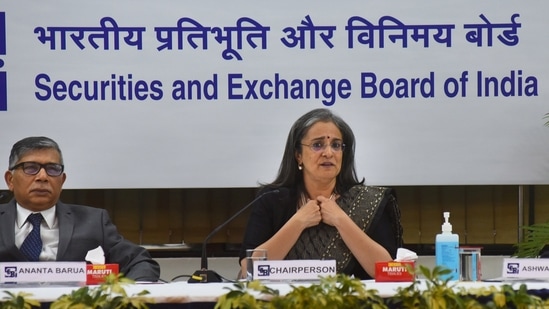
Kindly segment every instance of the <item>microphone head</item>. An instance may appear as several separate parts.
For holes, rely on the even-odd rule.
[[[288,188],[284,187],[276,187],[278,188],[274,188],[268,189],[265,191],[260,192],[260,194],[256,196],[256,200],[257,200],[261,199],[264,195],[277,194],[279,195],[279,199],[282,199],[286,197],[290,194],[290,190]]]
[[[279,187],[274,190],[268,192],[275,193],[276,193],[279,201],[284,201],[289,198],[290,198],[290,189],[289,189],[286,187]]]
[[[277,192],[282,196],[286,196],[288,195],[290,190],[288,188],[284,187],[280,187],[275,190],[272,192]]]
[[[3,199],[8,197],[8,193],[4,192],[0,192],[0,201],[1,203]]]

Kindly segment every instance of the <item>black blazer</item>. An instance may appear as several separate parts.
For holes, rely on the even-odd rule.
[[[147,250],[123,238],[118,232],[116,226],[112,223],[106,210],[87,206],[69,204],[65,204],[59,201],[56,205],[56,214],[59,225],[59,241],[56,261],[84,261],[87,252],[101,246],[105,254],[105,262],[119,264],[119,270],[127,277],[137,281],[158,281],[160,274],[160,265],[152,259]],[[14,199],[6,204],[0,204],[0,262],[27,261],[15,244],[15,237],[16,203]]]

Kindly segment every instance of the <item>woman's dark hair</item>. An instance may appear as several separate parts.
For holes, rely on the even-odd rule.
[[[304,189],[302,171],[298,169],[298,164],[295,156],[296,152],[301,154],[302,150],[301,141],[312,126],[318,122],[330,122],[335,124],[342,134],[343,142],[345,145],[341,170],[336,179],[336,192],[343,193],[356,184],[362,184],[364,180],[359,181],[356,172],[354,158],[355,160],[355,137],[349,125],[340,117],[331,112],[331,110],[325,108],[321,108],[310,111],[297,119],[289,131],[283,156],[276,179],[272,183],[263,185],[266,187],[296,187],[300,195]]]

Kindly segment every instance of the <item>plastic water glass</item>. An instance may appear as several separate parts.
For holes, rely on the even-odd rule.
[[[250,281],[254,279],[253,277],[254,269],[254,261],[258,261],[267,260],[267,249],[249,249],[247,250],[246,251],[246,259],[247,273],[246,280]]]
[[[460,267],[460,281],[481,281],[481,247],[459,247]]]

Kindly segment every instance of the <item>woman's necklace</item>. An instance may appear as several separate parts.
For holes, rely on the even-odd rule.
[[[302,193],[301,196],[300,200],[297,206],[297,209],[299,209],[304,205],[311,200],[311,199],[307,197],[305,193]],[[337,195],[333,191],[329,198],[329,200],[331,200]]]

